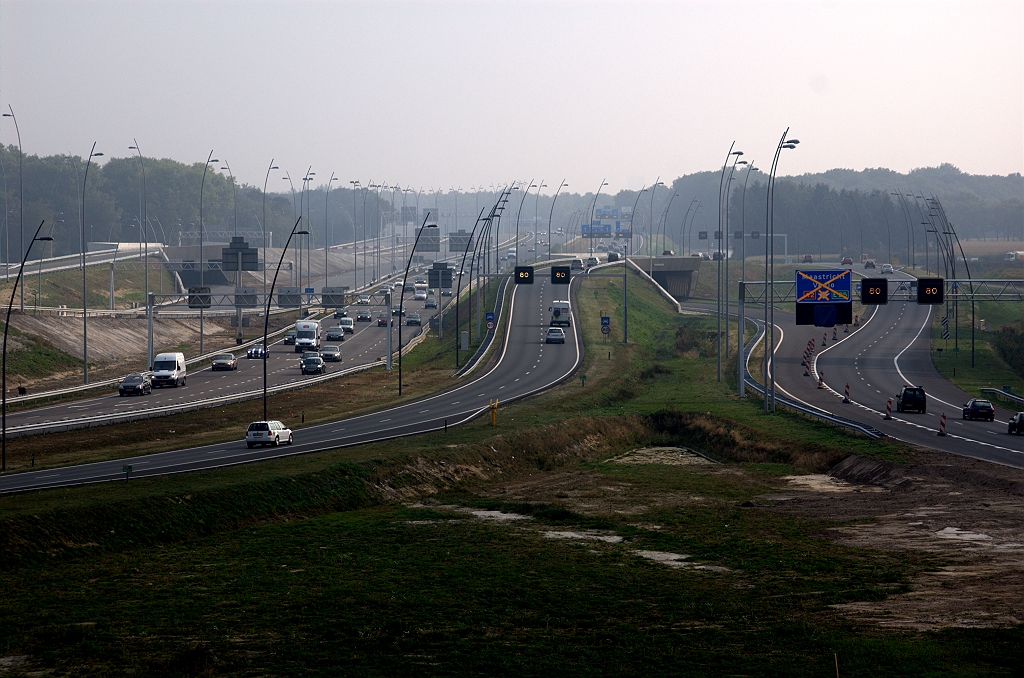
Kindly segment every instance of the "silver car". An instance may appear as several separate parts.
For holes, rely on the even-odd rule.
[[[250,424],[247,430],[246,439],[247,447],[251,449],[257,444],[263,446],[270,445],[277,446],[283,443],[290,445],[293,444],[293,432],[278,421],[258,421]]]

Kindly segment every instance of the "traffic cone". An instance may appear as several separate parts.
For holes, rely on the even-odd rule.
[[[835,326],[833,326],[833,337],[832,339],[834,342],[837,341],[837,331]]]
[[[847,324],[845,325],[844,326],[844,333],[848,333],[849,331],[849,325]]]
[[[827,333],[823,333],[822,346],[823,347],[824,347],[828,344],[826,343],[827,337]]]

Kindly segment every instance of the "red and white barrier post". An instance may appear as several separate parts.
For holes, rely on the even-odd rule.
[[[837,330],[835,326],[833,326],[833,339],[832,337],[833,342],[837,341]]]
[[[823,333],[822,344],[821,344],[824,348],[827,344],[826,343],[827,337],[827,333]]]
[[[884,419],[887,420],[891,420],[892,418],[891,414],[892,410],[892,398],[889,398],[887,402],[886,409],[886,413]]]
[[[850,387],[848,383],[845,386],[845,396],[842,402],[845,404],[849,404],[851,402],[850,397]]]
[[[817,387],[819,389],[823,389],[825,388],[824,381],[824,374],[823,370],[819,372],[819,379]]]
[[[849,333],[849,326],[850,325],[846,324],[844,326],[844,333]]]
[[[939,431],[937,435],[940,437],[946,436],[946,415],[943,411],[940,418],[940,426]]]

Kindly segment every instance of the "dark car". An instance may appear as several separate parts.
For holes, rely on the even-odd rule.
[[[912,386],[904,386],[896,397],[896,406],[897,412],[917,411],[915,412],[926,413],[927,403],[926,393],[922,387]]]
[[[864,266],[865,269],[874,269],[876,268],[876,264],[874,260],[873,259],[869,259],[865,261]]]
[[[406,324],[412,326],[410,325],[422,326],[420,314],[416,313],[410,313],[407,317]]]
[[[248,359],[263,359],[266,353],[266,349],[264,345],[260,344],[258,345],[254,345],[249,348],[246,355]]]
[[[612,251],[608,253],[608,262],[615,262],[619,260],[619,254],[616,252]]]
[[[344,331],[341,326],[329,327],[326,334],[326,341],[344,341]]]
[[[990,401],[976,398],[971,400],[963,406],[963,419],[968,419],[972,420],[981,419],[986,419],[989,421],[994,421],[995,415],[995,410]]]
[[[118,389],[120,396],[137,395],[145,395],[152,392],[152,384],[150,379],[147,375],[139,373],[135,373],[129,375],[123,380]]]
[[[341,308],[337,308],[334,313],[334,318],[337,319],[348,317],[348,309],[343,307]]]
[[[424,302],[424,309],[431,308],[438,308],[438,303],[435,297],[428,297]]]
[[[310,374],[323,374],[328,370],[324,361],[319,355],[313,357],[303,358],[301,361],[301,372],[303,375]]]
[[[283,344],[286,345],[294,345],[296,340],[296,330],[290,330],[284,335]]]
[[[325,345],[322,350],[321,354],[324,361],[337,362],[342,362],[342,355],[340,347],[333,345]]]
[[[1024,434],[1024,412],[1018,412],[1012,416],[1008,423],[1008,433],[1013,434],[1020,435]]]
[[[841,265],[853,265],[853,259],[850,257],[843,257],[841,261]]]
[[[805,254],[802,259],[802,263],[813,263],[813,256],[809,254]]]
[[[369,322],[372,320],[372,316],[369,310],[361,310],[357,313],[356,320],[358,322]]]
[[[388,318],[387,314],[383,314],[378,315],[377,322],[378,327],[388,327]]]
[[[396,305],[392,307],[391,312],[392,316],[405,316],[405,310],[402,306]]]
[[[212,361],[211,369],[214,371],[221,370],[237,370],[238,366],[237,361],[234,355],[229,353],[215,355]]]

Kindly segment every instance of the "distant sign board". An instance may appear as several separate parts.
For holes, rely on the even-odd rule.
[[[486,322],[486,326],[489,331],[494,330],[495,326],[495,314],[492,312],[487,312],[485,315]]]
[[[345,295],[349,288],[347,285],[340,287],[326,287],[322,288],[322,303],[324,307],[340,307],[346,304]]]
[[[254,288],[236,287],[234,293],[234,304],[236,308],[253,308],[258,306],[257,295],[257,290]]]
[[[297,308],[301,306],[301,300],[300,289],[297,287],[280,287],[276,292],[278,306],[282,308]]]
[[[610,326],[610,317],[608,316],[602,316],[601,319],[601,324],[603,327],[608,326]]]
[[[195,309],[199,308],[204,309],[211,307],[211,291],[209,287],[189,287],[188,302],[189,308]]]
[[[418,252],[441,252],[441,247],[439,230],[436,225],[429,225],[422,229],[418,229],[419,237],[415,250]]]
[[[472,234],[462,229],[458,230],[459,231],[449,233],[448,237],[449,243],[449,252],[464,252],[469,249],[471,242],[471,236]]]

